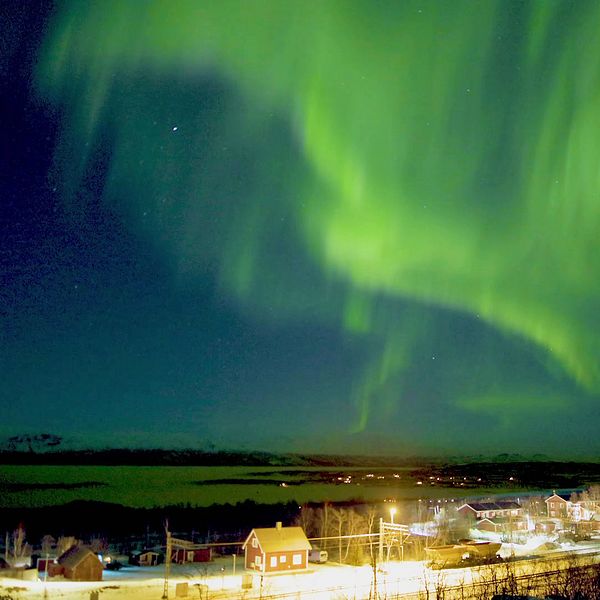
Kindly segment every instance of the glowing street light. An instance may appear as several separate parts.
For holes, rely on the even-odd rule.
[[[394,517],[397,511],[398,510],[394,507],[390,507],[390,511],[391,523],[394,524]]]

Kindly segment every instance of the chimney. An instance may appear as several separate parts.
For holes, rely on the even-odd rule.
[[[281,530],[282,528],[282,523],[283,522],[279,521],[277,523],[276,521],[276,526],[275,526],[277,530]]]

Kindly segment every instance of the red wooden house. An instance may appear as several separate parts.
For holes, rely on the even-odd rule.
[[[65,579],[70,579],[76,581],[102,581],[103,565],[96,555],[88,548],[81,546],[73,546],[59,557],[56,564],[48,564],[48,576],[64,575]]]
[[[210,547],[198,548],[181,548],[173,548],[171,555],[171,562],[178,564],[208,562],[212,561],[212,550]]]
[[[569,509],[572,504],[570,500],[570,495],[560,494],[556,494],[554,491],[553,495],[546,499],[545,502],[547,506],[547,512],[549,517],[560,518],[567,518],[569,511]]]
[[[245,552],[245,565],[246,569],[267,573],[306,569],[308,565],[308,556],[311,546],[302,528],[298,527],[283,527],[279,521],[274,528],[257,528],[253,529],[244,543],[243,548]]]
[[[548,517],[552,518],[569,519],[575,522],[594,520],[595,508],[592,503],[573,500],[571,495],[567,494],[558,494],[554,491],[553,495],[545,500],[547,507]]]
[[[490,519],[498,518],[519,517],[522,515],[522,507],[517,502],[509,501],[499,501],[497,502],[470,502],[462,505],[457,510],[462,517],[473,520]]]

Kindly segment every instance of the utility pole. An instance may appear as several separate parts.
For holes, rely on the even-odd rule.
[[[168,520],[165,524],[166,536],[166,547],[165,566],[164,583],[162,599],[164,600],[168,600],[168,588],[169,584],[170,568],[172,549],[172,543],[171,534],[168,528]]]
[[[378,587],[377,578],[378,564],[377,555],[372,557],[372,564],[373,574],[372,583],[369,592],[369,600],[378,600]]]
[[[381,565],[383,562],[383,557],[384,535],[384,527],[383,518],[379,518],[379,550],[378,561]]]
[[[48,570],[49,554],[47,550],[45,557],[45,561],[44,580],[44,594],[43,596],[45,599],[48,598],[47,581]]]

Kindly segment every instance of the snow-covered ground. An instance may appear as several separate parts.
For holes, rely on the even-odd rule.
[[[373,570],[370,566],[357,567],[333,564],[311,565],[307,571],[299,573],[270,575],[263,578],[244,570],[239,563],[234,574],[232,558],[224,557],[205,565],[171,565],[169,598],[176,598],[177,583],[188,583],[188,598],[265,598],[284,594],[314,600],[349,597],[356,598],[368,598],[373,582]],[[45,598],[55,598],[63,600],[90,600],[94,591],[100,591],[99,600],[146,600],[163,598],[164,566],[155,567],[126,567],[119,571],[104,571],[103,582],[39,581],[30,582],[19,580],[0,579],[0,598],[5,593],[15,600],[41,600]],[[416,591],[422,587],[423,577],[427,570],[422,562],[406,562],[402,563],[390,563],[377,574],[377,588],[398,592]],[[244,584],[251,584],[250,588],[242,589]]]
[[[377,571],[375,584],[373,569],[369,566],[355,567],[330,563],[321,565],[312,563],[307,571],[294,574],[280,574],[261,577],[243,569],[243,557],[238,557],[235,572],[232,557],[221,557],[210,563],[191,565],[171,565],[169,584],[169,598],[176,599],[177,584],[188,584],[188,597],[202,600],[209,598],[223,600],[227,598],[245,600],[283,597],[319,600],[351,598],[355,599],[368,598],[375,585],[380,593],[388,597],[398,594],[422,591],[426,586],[432,590],[443,581],[445,585],[467,585],[478,577],[479,568],[463,568],[432,571],[422,562],[411,561],[386,563]],[[0,599],[5,600],[43,600],[47,598],[65,600],[93,600],[98,592],[98,600],[158,600],[163,597],[164,565],[154,567],[126,567],[119,571],[104,571],[104,579],[100,582],[75,582],[63,580],[41,581],[28,581],[0,578]],[[532,548],[513,545],[504,549],[511,556],[531,554]],[[577,550],[582,553],[600,551],[600,543],[596,542],[578,545]],[[529,561],[513,563],[521,573],[529,572],[535,565]],[[564,558],[564,550],[558,548],[546,556],[556,556],[557,560]]]

